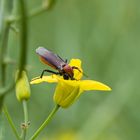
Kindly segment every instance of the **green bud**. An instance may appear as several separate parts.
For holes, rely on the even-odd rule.
[[[17,80],[17,76],[19,72],[16,73],[16,96],[19,101],[26,100],[28,100],[30,97],[30,87],[28,79],[25,71],[22,71],[21,78]]]

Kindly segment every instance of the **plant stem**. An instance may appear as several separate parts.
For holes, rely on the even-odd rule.
[[[1,6],[0,4],[1,8],[0,6],[1,9],[0,14],[1,21],[0,22],[0,59],[1,75],[1,80],[0,82],[2,87],[6,86],[5,85],[6,77],[6,69],[7,63],[6,65],[5,60],[7,53],[8,43],[9,35],[9,31],[11,22],[9,22],[9,21],[6,17],[10,14],[12,7],[12,2],[14,1],[1,0],[0,2]]]
[[[8,111],[5,105],[3,108],[3,110],[5,115],[14,133],[17,139],[17,140],[21,140],[16,129],[14,124]]]
[[[24,121],[27,125],[28,121],[28,115],[27,102],[26,100],[21,101],[23,102],[23,106],[24,116]]]
[[[37,9],[32,10],[30,14],[29,14],[27,18],[31,18],[39,15],[40,14],[41,14],[47,10],[47,8],[45,6],[44,8],[42,7]]]
[[[44,0],[42,3],[42,7],[38,8],[35,9],[30,12],[27,18],[31,18],[39,15],[40,14],[45,13],[43,12],[49,11],[52,6],[53,4],[54,6],[55,0]]]
[[[22,133],[21,138],[24,140],[26,139],[26,135],[28,127],[28,115],[27,102],[28,101],[24,100],[22,101],[23,105],[24,118],[24,122],[22,128]]]
[[[9,92],[13,90],[15,86],[15,82],[13,80],[9,85],[4,87],[0,89],[0,96],[2,96],[9,93]]]
[[[17,36],[19,32],[19,29],[12,25],[11,24],[10,28],[12,31],[16,33]]]
[[[6,73],[6,65],[4,61],[5,61],[6,53],[8,44],[8,40],[9,32],[10,25],[6,20],[5,22],[5,26],[3,32],[2,40],[1,44],[0,57],[1,72],[1,79],[2,87],[6,86],[5,85],[5,82],[6,78],[5,80],[6,76],[5,78],[6,74],[5,71]]]
[[[27,18],[26,7],[25,0],[19,0],[19,5],[20,9],[21,21],[20,19],[21,24],[20,33],[20,47],[21,45],[20,53],[19,68],[19,74],[18,78],[20,78],[22,70],[26,69],[25,68],[27,57],[27,20],[26,16]]]
[[[55,114],[58,110],[60,106],[58,105],[56,105],[52,111],[46,119],[38,129],[29,140],[34,140],[40,133],[47,125],[52,119]]]
[[[51,0],[51,2],[49,2],[49,3],[45,5],[45,4],[42,4],[42,6],[34,9],[27,15],[26,14],[26,19],[30,19],[39,15],[49,10],[50,8],[53,4],[55,0]],[[13,16],[13,18],[11,18],[11,22],[13,23],[14,22],[20,21],[21,20],[21,16]],[[46,4],[47,2],[48,2],[47,0]]]
[[[1,88],[0,95],[0,110],[1,110],[3,103],[5,94],[4,96],[4,93],[10,90],[7,89],[7,86],[5,89],[6,81],[6,71],[7,63],[5,63],[7,53],[8,43],[9,34],[10,24],[4,17],[3,15],[0,16],[3,16],[3,18],[1,17],[2,18],[0,22],[1,22],[0,25],[0,71],[1,75],[0,80],[1,85],[0,85],[2,89]],[[5,3],[3,0],[3,5],[1,6],[5,7],[5,4],[9,5],[7,4],[9,3]],[[1,12],[5,12],[3,11],[5,10],[1,11]]]

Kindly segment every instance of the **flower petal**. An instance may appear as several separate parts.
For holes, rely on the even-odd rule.
[[[81,81],[80,85],[82,90],[100,90],[109,91],[112,89],[110,87],[100,82],[91,80],[85,80]]]
[[[70,66],[74,66],[77,67],[78,69],[74,69],[74,77],[75,79],[80,80],[82,77],[83,76],[83,71],[81,67],[81,60],[80,59],[71,59],[71,60],[69,64]],[[79,69],[79,70],[78,70]]]
[[[76,81],[68,80],[59,79],[59,81],[56,88],[54,95],[54,99],[55,103],[59,105],[63,108],[66,108],[72,104],[80,95],[80,88],[79,83],[81,83],[77,81],[76,83]]]
[[[75,66],[79,68],[81,68],[81,60],[79,59],[71,59],[69,65],[71,66]]]
[[[57,76],[55,75],[51,75],[49,76],[43,76],[42,78],[38,77],[32,79],[30,83],[31,84],[38,84],[43,82],[54,83],[58,82]]]
[[[61,82],[67,85],[75,87],[78,86],[80,86],[81,81],[75,80],[66,80],[62,78],[57,76],[56,79],[57,77],[58,83]]]

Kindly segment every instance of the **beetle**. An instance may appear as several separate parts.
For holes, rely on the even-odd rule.
[[[57,72],[50,70],[46,69],[42,71],[40,78],[42,78],[44,74],[44,72],[47,72],[62,76],[64,76],[62,77],[66,80],[71,79],[71,80],[75,80],[74,75],[74,69],[76,69],[80,72],[81,72],[78,67],[74,66],[70,66],[67,62],[67,60],[63,60],[60,56],[54,53],[43,47],[38,47],[36,50],[36,52],[39,56],[41,61],[45,64],[46,64],[56,70],[57,70]]]

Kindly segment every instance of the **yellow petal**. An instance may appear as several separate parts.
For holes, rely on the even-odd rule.
[[[75,66],[79,68],[81,68],[81,60],[79,59],[71,59],[69,65],[71,66]]]
[[[110,87],[100,82],[91,80],[85,80],[81,81],[80,85],[82,90],[100,90],[109,91],[112,89]]]
[[[70,63],[69,64],[70,66],[74,66],[78,68],[80,70],[74,69],[74,78],[78,80],[80,80],[81,79],[83,75],[83,71],[81,67],[81,60],[79,59],[71,59]]]
[[[43,76],[42,78],[38,77],[32,79],[30,83],[31,84],[38,84],[43,82],[54,83],[58,82],[57,76],[56,75],[52,75],[50,76]]]
[[[58,83],[61,82],[65,84],[65,85],[74,86],[72,87],[79,86],[80,86],[81,82],[79,79],[79,81],[77,80],[65,80],[62,78],[57,76],[56,79],[57,77]]]
[[[68,97],[64,99],[61,103],[61,107],[66,108],[73,104],[73,102],[77,100],[77,99],[80,95],[80,88],[79,87],[75,87],[71,92]]]

